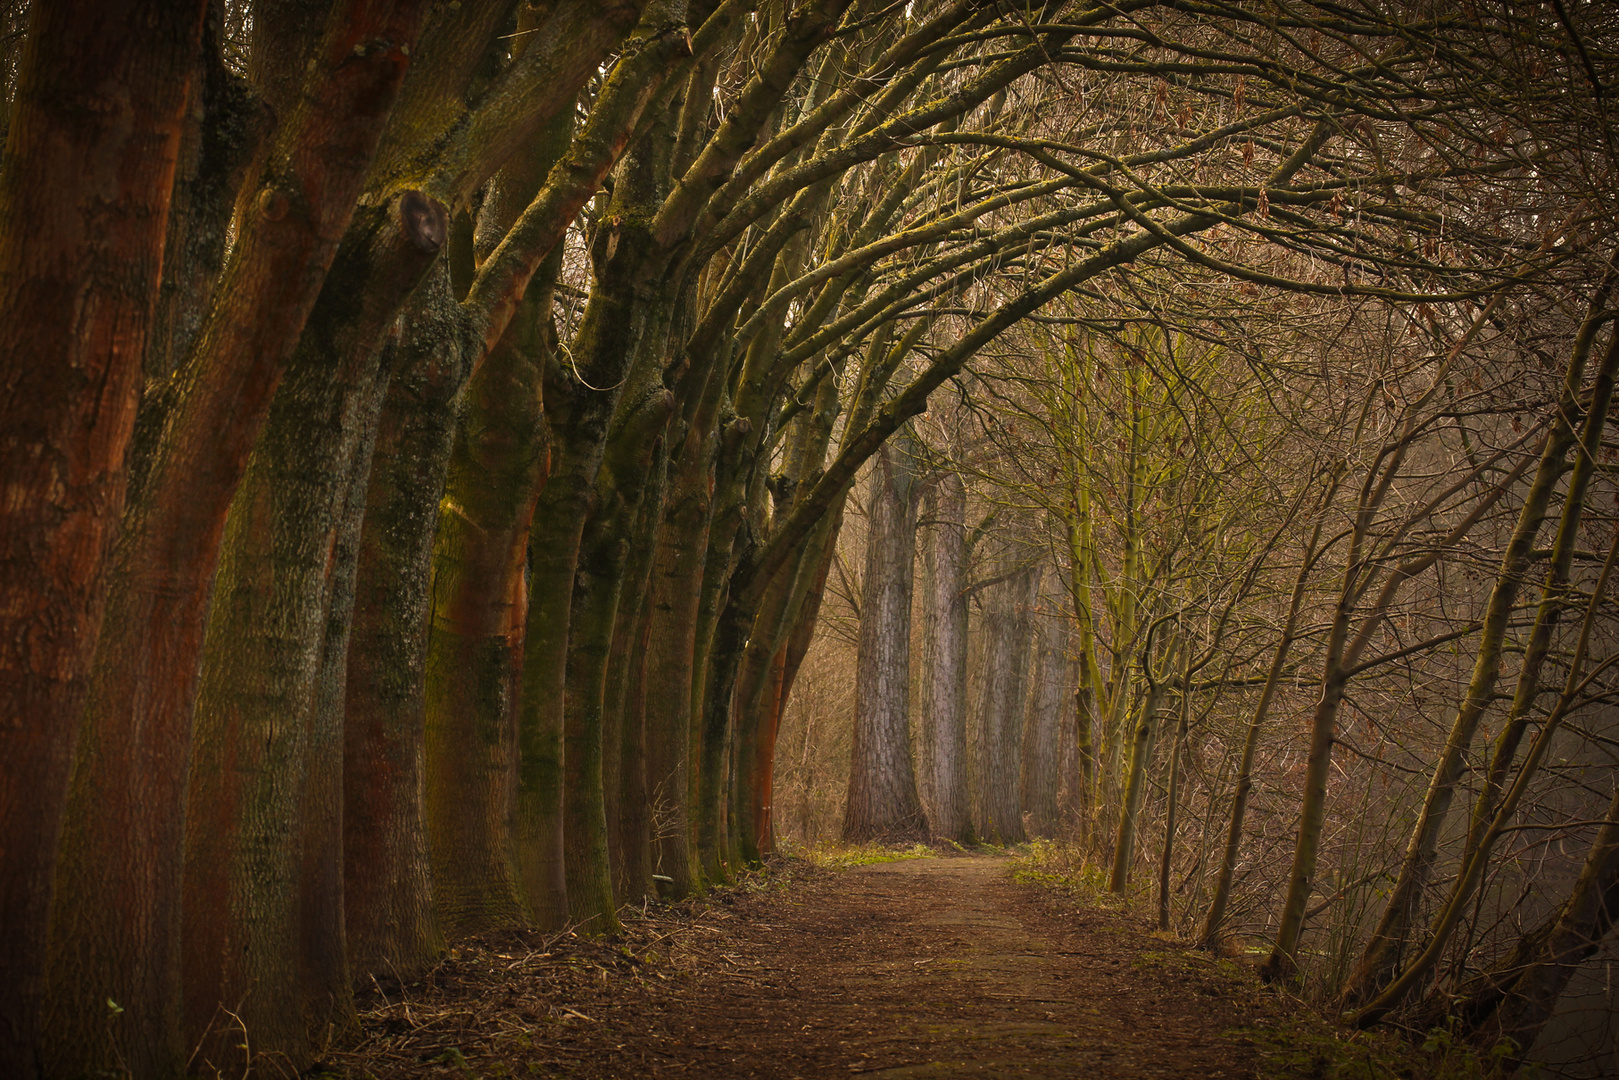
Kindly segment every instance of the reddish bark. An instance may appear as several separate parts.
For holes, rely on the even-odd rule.
[[[0,617],[7,627],[0,639],[0,929],[0,1075],[36,1076],[35,1033],[54,865],[80,706],[101,623],[107,553],[122,511],[126,486],[125,451],[132,431],[146,345],[160,283],[169,203],[205,4],[198,0],[151,6],[121,0],[66,0],[33,5],[0,181]]]
[[[426,0],[346,0],[336,6],[309,72],[308,90],[272,141],[256,193],[246,203],[235,249],[189,363],[177,374],[176,404],[137,505],[132,505],[116,552],[107,619],[87,693],[83,739],[68,808],[52,933],[47,1038],[53,1071],[76,1074],[119,1064],[138,1077],[176,1071],[184,1059],[178,1024],[178,924],[183,815],[192,712],[203,628],[226,515],[273,394],[346,227],[408,61]],[[109,1040],[108,998],[119,1003]]]

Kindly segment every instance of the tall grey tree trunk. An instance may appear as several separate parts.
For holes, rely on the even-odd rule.
[[[1022,809],[1032,834],[1045,837],[1056,836],[1060,823],[1058,796],[1062,778],[1063,744],[1072,742],[1060,738],[1064,719],[1072,719],[1070,688],[1070,667],[1064,644],[1064,624],[1048,614],[1039,619],[1035,629],[1035,644],[1028,699],[1025,711],[1021,763]]]
[[[973,745],[973,814],[979,835],[990,842],[1006,844],[1026,839],[1021,816],[1020,777],[1021,741],[1032,631],[1032,607],[1038,575],[1034,566],[1013,571],[1007,578],[986,590],[983,638],[981,691]]]
[[[869,525],[857,661],[855,732],[843,833],[845,841],[918,839],[925,835],[925,823],[916,787],[909,735],[909,673],[910,633],[917,512],[915,464],[902,438],[884,446],[874,457],[870,476]]]
[[[969,560],[966,542],[965,487],[959,474],[948,472],[924,494],[921,516],[926,523],[922,548],[922,606],[920,719],[922,735],[921,782],[926,813],[934,837],[964,842],[973,840],[967,778],[967,716],[966,699],[968,608],[966,593]]]

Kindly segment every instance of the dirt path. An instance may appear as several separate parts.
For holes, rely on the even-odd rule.
[[[674,920],[632,924],[617,943],[557,942],[542,951],[517,940],[462,954],[426,985],[368,1014],[369,1042],[332,1062],[351,1076],[770,1077],[1238,1077],[1254,1075],[1255,1049],[1236,1030],[1255,1019],[1255,995],[1227,964],[1183,952],[1117,919],[1009,879],[1007,860],[980,857],[918,859],[816,874],[786,890],[740,892]]]

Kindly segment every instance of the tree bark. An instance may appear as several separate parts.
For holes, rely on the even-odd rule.
[[[453,401],[463,381],[463,352],[444,349],[445,331],[439,324],[453,312],[448,267],[442,265],[429,279],[402,338],[399,366],[385,398],[367,494],[356,581],[356,605],[347,663],[344,732],[344,879],[347,937],[355,976],[407,980],[429,967],[444,945],[433,902],[424,801],[425,670],[432,599],[432,551],[455,428]]]
[[[984,640],[980,697],[973,751],[974,781],[974,813],[977,834],[984,840],[1002,845],[1026,840],[1021,815],[1020,778],[1021,740],[1032,632],[1031,610],[1037,573],[1033,566],[1014,570],[1006,579],[987,589],[982,634]]]
[[[924,786],[932,803],[926,807],[931,831],[938,838],[969,844],[973,839],[968,783],[967,740],[967,640],[969,613],[967,593],[966,496],[961,476],[952,471],[942,474],[923,496],[922,517],[927,521],[922,548],[922,579],[921,707],[924,736],[922,743]]]
[[[1031,688],[1025,712],[1021,772],[1022,807],[1031,835],[1050,838],[1057,835],[1059,828],[1058,799],[1062,756],[1059,738],[1063,716],[1071,699],[1069,688],[1069,667],[1063,643],[1063,625],[1046,613],[1039,618],[1031,679]]]
[[[917,510],[917,467],[906,439],[891,441],[873,456],[868,501],[868,526],[856,676],[853,752],[842,836],[848,842],[913,840],[926,837],[926,823],[916,790],[909,723],[911,610]]]
[[[330,998],[331,979],[312,995],[302,979],[322,962],[287,944],[302,941],[306,815],[312,780],[330,782],[329,768],[340,760],[335,730],[318,708],[334,591],[344,573],[336,560],[355,483],[363,488],[386,376],[378,357],[351,352],[344,326],[318,325],[290,363],[230,514],[202,658],[187,797],[182,925],[185,1041],[222,1072],[247,1068],[238,1026],[247,1026],[252,1049],[306,1065],[313,1035],[328,1019],[314,1014],[312,998]],[[321,918],[342,916],[340,889]],[[337,801],[329,790],[315,799],[327,811]],[[348,275],[342,262],[333,267],[340,280]],[[346,637],[332,646],[346,653]]]
[[[232,257],[187,363],[176,376],[175,405],[136,504],[131,504],[115,551],[105,626],[86,697],[84,728],[68,808],[52,934],[48,1041],[53,1072],[72,1073],[112,1066],[115,1061],[139,1076],[177,1069],[185,1056],[179,1034],[179,905],[183,815],[192,712],[205,618],[226,515],[285,364],[293,351],[358,198],[367,167],[404,72],[425,3],[417,0],[381,5],[345,0],[335,7],[305,80],[306,91],[271,143],[260,182],[246,201]],[[106,1000],[122,1007],[109,1041]]]
[[[53,878],[79,715],[102,622],[106,559],[125,503],[125,464],[160,283],[175,170],[206,5],[198,0],[161,6],[74,0],[32,6],[0,173],[0,607],[8,626],[0,652],[0,927],[0,968],[8,974],[0,991],[0,1072],[27,1080],[39,1073],[37,1024]]]

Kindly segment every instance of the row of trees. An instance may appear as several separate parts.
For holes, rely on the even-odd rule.
[[[1045,750],[1037,696],[1003,710],[994,686],[1035,684],[1049,666],[998,613],[991,592],[1012,585],[1025,612],[1036,604],[1002,558],[984,554],[914,602],[923,628],[886,646],[922,657],[908,767],[921,781],[927,832],[945,838],[1021,839],[1020,806],[1034,832],[1080,838],[1117,892],[1150,865],[1160,920],[1217,947],[1229,938],[1266,941],[1268,976],[1301,975],[1361,1026],[1397,1012],[1423,1029],[1445,1021],[1519,1062],[1543,1031],[1572,977],[1610,931],[1616,890],[1611,705],[1615,623],[1607,589],[1613,555],[1611,389],[1618,355],[1610,248],[1600,241],[1563,266],[1462,297],[1407,304],[1331,298],[1322,254],[1276,250],[1197,265],[1141,258],[1128,278],[1045,308],[989,348],[960,394],[980,411],[969,436],[947,424],[914,428],[925,444],[909,452],[938,489],[968,483],[970,512],[923,510],[937,530],[915,552],[925,573],[1000,532],[1021,547],[1016,564],[1062,578],[1078,720],[1070,744]],[[1465,227],[1534,240],[1529,224],[1595,232],[1613,157],[1600,94],[1538,101],[1488,135],[1522,166],[1455,184],[1451,239],[1406,239],[1407,252],[1445,244],[1452,264],[1486,259]],[[888,490],[872,470],[864,579],[848,597],[859,621],[846,838],[905,830],[904,814],[877,820],[860,796],[882,757],[865,746],[879,730],[865,688],[880,685],[874,579],[893,581],[874,556]],[[955,603],[963,625],[982,596],[975,694],[936,666],[942,612]],[[963,742],[1011,748],[960,770],[970,812],[930,782]],[[1033,763],[1059,776],[1065,822],[1052,823]],[[1001,799],[1013,816],[996,816],[997,784],[1017,781],[1020,753],[1023,791]],[[1546,69],[1522,53],[1513,58],[1519,80]],[[1605,85],[1594,61],[1582,71],[1586,93]],[[1389,266],[1384,283],[1411,280]]]
[[[1062,374],[994,400],[1009,438],[1026,414],[1065,436],[1045,486],[1072,521],[1066,580],[1079,622],[1081,714],[1069,800],[1087,820],[1137,818],[1160,712],[1218,659],[1289,532],[1235,540],[1267,500],[1219,494],[1245,471],[1234,450],[1268,434],[1264,409],[1198,415],[1192,464],[1161,460],[1185,388],[1289,395],[1334,417],[1313,449],[1328,491],[1288,491],[1296,521],[1325,520],[1364,477],[1349,558],[1323,685],[1341,687],[1388,620],[1365,596],[1422,573],[1418,548],[1503,504],[1522,444],[1481,423],[1472,482],[1502,494],[1398,483],[1465,348],[1466,298],[1580,275],[1611,248],[1590,200],[1606,137],[1568,114],[1604,87],[1596,16],[1234,5],[723,0],[88,4],[34,4],[5,61],[14,78],[0,188],[0,846],[0,1070],[24,1077],[122,1071],[141,1078],[309,1059],[320,1041],[352,1022],[352,984],[422,971],[451,936],[525,924],[611,930],[618,905],[656,891],[689,894],[769,850],[777,725],[812,637],[853,480],[872,461],[866,603],[873,645],[908,641],[910,550],[918,520],[964,522],[965,484],[920,476],[916,418],[985,351],[1033,344]],[[1222,365],[1152,303],[1153,319],[1119,320],[1115,308],[1181,278],[1391,305],[1457,347],[1210,388]],[[902,646],[864,679],[855,790],[873,831],[920,827],[924,806],[1007,838],[1021,830],[1017,785],[961,787],[943,749],[918,790],[886,782],[906,748]],[[1335,713],[1321,712],[1278,966],[1293,957],[1314,870]],[[1009,779],[1018,678],[981,695],[1006,737],[977,740],[978,775]],[[944,694],[961,672],[961,609],[929,608],[930,684]],[[996,647],[1026,649],[1016,613],[1043,578],[1008,554],[994,603],[1009,622]],[[1381,395],[1397,403],[1390,451],[1358,460]],[[1106,340],[1192,372],[1181,384],[1109,357]],[[924,589],[949,595],[962,555],[939,542]],[[1081,504],[1131,522],[1116,560]],[[1602,416],[1572,365],[1567,400]],[[1598,302],[1585,349],[1607,341]]]

